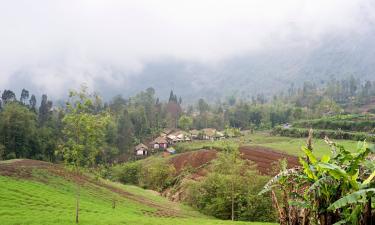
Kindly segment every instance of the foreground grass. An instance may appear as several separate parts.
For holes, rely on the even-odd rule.
[[[272,136],[266,132],[257,132],[253,134],[248,134],[242,137],[224,140],[216,141],[196,141],[189,143],[179,143],[177,149],[181,151],[190,151],[199,149],[204,148],[222,148],[227,142],[234,145],[259,146],[271,148],[276,151],[285,152],[285,153],[297,156],[304,156],[303,152],[301,151],[301,147],[306,145],[306,138],[294,138],[288,137]],[[330,154],[330,147],[325,143],[323,139],[314,139],[313,142],[314,151],[319,157],[325,154]],[[345,140],[332,140],[339,144],[344,146],[348,150],[352,151],[356,150],[358,143],[357,141]]]
[[[76,184],[75,184],[60,177],[49,175],[44,171],[40,170],[33,170],[33,178],[27,180],[13,177],[0,176],[0,224],[4,225],[17,224],[34,225],[47,224],[51,225],[56,224],[74,224]],[[134,201],[113,192],[108,189],[90,184],[86,184],[81,187],[80,202],[81,206],[80,215],[80,224],[95,225],[107,225],[130,224],[146,225],[157,224],[167,225],[184,224],[188,225],[199,224],[203,225],[216,224],[220,224],[225,225],[229,224],[266,225],[271,223],[253,223],[222,221],[205,216],[197,212],[186,206],[168,201],[151,191],[147,191],[137,187],[111,183],[106,181],[108,184],[113,185],[143,199],[160,204],[168,208],[181,211],[182,218],[178,217],[163,217],[151,216],[144,213],[145,211],[152,212],[157,210],[150,204],[145,204]],[[116,199],[116,209],[112,208],[113,199]]]

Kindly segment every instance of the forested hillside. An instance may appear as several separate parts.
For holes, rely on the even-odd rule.
[[[320,118],[351,113],[366,113],[370,115],[375,109],[373,104],[375,93],[375,82],[368,80],[361,80],[352,78],[341,80],[331,80],[323,86],[310,82],[306,82],[301,86],[291,85],[287,90],[271,97],[267,97],[263,94],[255,95],[248,101],[235,96],[231,96],[222,101],[213,104],[202,98],[191,104],[185,103],[183,99],[171,90],[168,101],[162,101],[153,88],[149,88],[127,99],[119,95],[114,97],[109,101],[105,101],[96,93],[91,93],[85,86],[80,90],[70,92],[66,104],[62,106],[56,105],[44,94],[40,100],[24,88],[18,97],[12,90],[3,90],[1,97],[0,126],[0,158],[9,159],[22,157],[54,161],[62,158],[61,146],[72,138],[70,132],[75,124],[76,117],[82,109],[75,109],[78,103],[85,105],[86,120],[85,129],[93,129],[98,140],[93,144],[99,151],[96,157],[97,162],[110,162],[114,160],[128,160],[133,154],[133,147],[140,143],[148,143],[160,134],[163,129],[167,128],[174,129],[178,128],[187,131],[193,129],[214,128],[218,130],[226,130],[234,128],[238,130],[259,130],[272,129],[276,126],[301,120],[307,120]],[[331,132],[332,137],[353,137],[344,139],[364,140],[368,134],[337,134]],[[298,137],[306,136],[307,130],[295,132],[291,129],[277,134],[286,134]],[[366,130],[354,127],[352,131],[373,132],[373,123],[368,122]],[[99,121],[104,122],[99,127]],[[365,111],[360,108],[366,106]],[[373,140],[372,136],[367,140]]]

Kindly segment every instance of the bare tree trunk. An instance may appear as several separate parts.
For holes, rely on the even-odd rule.
[[[284,204],[283,208],[284,216],[283,220],[285,221],[284,223],[289,225],[290,223],[290,211],[288,195],[287,191],[284,188],[283,190],[283,204]]]
[[[371,201],[371,197],[370,196],[366,204],[364,213],[364,217],[365,225],[370,225],[374,224],[372,222],[372,212],[371,203],[372,205]]]
[[[231,187],[232,185],[231,190],[232,188],[231,192],[232,190],[231,197],[231,220],[234,221],[234,179],[233,181],[234,177],[234,174],[232,174],[233,178],[232,179],[232,183]]]
[[[76,212],[75,221],[78,225],[79,221],[79,214],[80,198],[80,186],[79,179],[77,180],[76,199]],[[78,167],[76,167],[76,172],[78,178],[80,174]]]
[[[75,220],[78,225],[79,222],[79,211],[80,195],[80,184],[78,184],[77,187],[76,203],[76,215]]]
[[[116,199],[113,199],[112,206],[113,209],[117,208],[116,207]]]
[[[234,221],[234,199],[232,195],[232,200],[231,213],[231,220]]]

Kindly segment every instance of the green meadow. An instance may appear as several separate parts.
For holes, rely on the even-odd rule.
[[[195,211],[189,207],[178,203],[171,202],[152,191],[142,189],[138,187],[109,182],[109,181],[100,180],[93,182],[87,182],[80,186],[80,220],[79,224],[88,225],[115,225],[126,224],[151,225],[155,224],[170,225],[183,224],[190,225],[199,224],[204,225],[215,224],[230,225],[228,224],[267,225],[272,225],[268,223],[246,222],[235,222],[218,220],[201,214]],[[52,225],[75,224],[75,214],[76,194],[77,186],[75,182],[40,169],[33,169],[32,176],[26,178],[5,176],[0,176],[0,225],[43,225],[41,224]],[[118,193],[122,191],[131,197]],[[99,181],[107,186],[98,185]],[[115,201],[115,208],[112,207]],[[24,168],[27,170],[32,168]]]
[[[222,148],[226,144],[240,145],[251,146],[259,146],[271,148],[273,150],[278,151],[297,156],[302,156],[303,152],[301,151],[301,147],[306,145],[306,138],[293,138],[289,137],[273,136],[266,132],[256,132],[252,134],[247,134],[243,137],[226,139],[217,141],[195,141],[188,143],[181,143],[177,145],[177,150],[181,152],[195,150],[203,148]],[[314,152],[319,156],[326,154],[330,154],[330,148],[323,139],[318,139],[314,138],[313,141]],[[331,140],[338,144],[343,145],[347,150],[353,151],[357,148],[358,142],[349,140]]]

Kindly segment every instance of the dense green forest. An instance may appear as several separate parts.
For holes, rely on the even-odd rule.
[[[213,103],[200,99],[194,104],[184,104],[183,99],[171,91],[168,101],[164,102],[160,101],[153,88],[149,88],[132,97],[126,98],[117,95],[109,101],[104,101],[97,93],[91,93],[84,87],[73,95],[71,92],[65,106],[54,105],[47,95],[43,95],[39,103],[36,96],[23,89],[19,97],[12,90],[3,90],[1,97],[0,128],[0,158],[4,159],[19,158],[30,158],[54,161],[62,159],[62,143],[66,143],[69,138],[67,132],[69,124],[68,118],[72,113],[71,107],[80,101],[90,100],[90,105],[86,111],[87,115],[100,115],[105,114],[107,120],[103,126],[103,143],[100,144],[101,148],[93,163],[104,163],[119,159],[126,160],[131,156],[132,147],[141,142],[147,143],[159,134],[163,128],[200,129],[210,127],[222,130],[229,126],[242,129],[270,129],[278,125],[301,120],[309,120],[319,118],[323,115],[334,115],[358,112],[374,112],[375,82],[358,80],[352,77],[344,80],[332,80],[323,85],[307,82],[301,87],[291,86],[288,90],[272,97],[259,94],[249,99],[240,99],[235,96],[229,96],[221,101]]]

